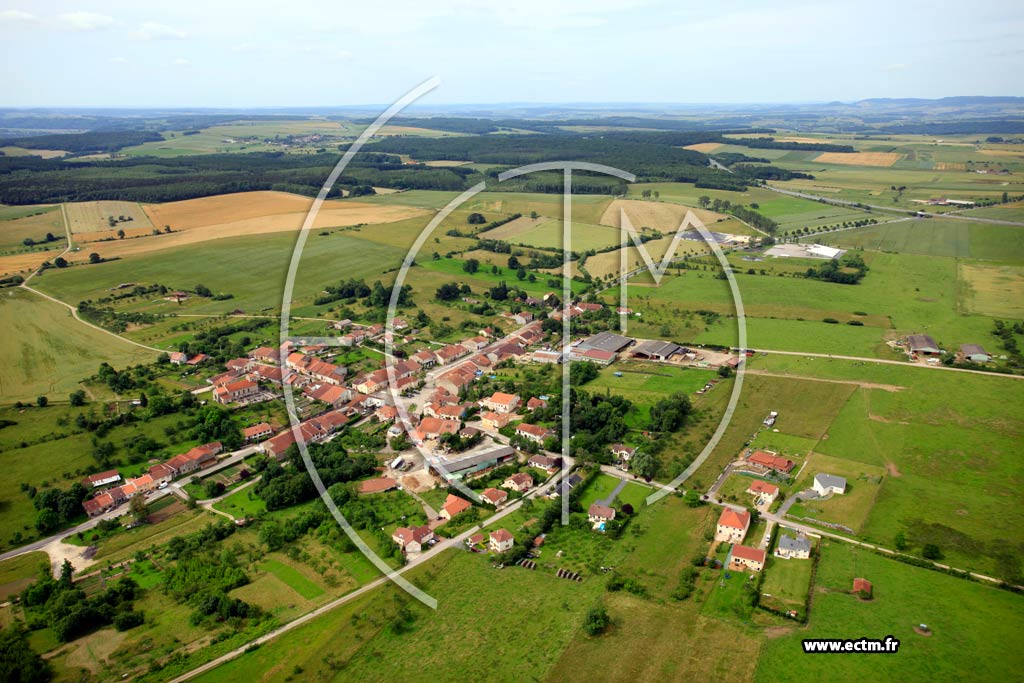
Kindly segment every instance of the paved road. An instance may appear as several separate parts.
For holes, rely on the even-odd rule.
[[[252,647],[264,644],[283,634],[295,629],[332,610],[365,594],[380,586],[387,584],[391,579],[387,576],[383,576],[278,628],[246,644],[171,680],[169,683],[183,683],[199,675],[207,672],[240,656]],[[573,469],[571,465],[563,469],[560,477],[555,477],[509,506],[497,512],[481,524],[473,527],[455,537],[437,543],[434,547],[411,560],[404,566],[396,570],[396,574],[403,574],[439,555],[446,549],[459,547],[471,536],[517,510],[526,499],[535,497],[547,492],[563,477]]]

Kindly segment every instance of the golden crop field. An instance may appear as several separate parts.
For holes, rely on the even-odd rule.
[[[814,159],[816,162],[846,165],[867,166],[890,167],[901,158],[902,154],[887,152],[824,152]]]
[[[968,312],[996,317],[1005,317],[1019,318],[1024,317],[1024,269],[1017,266],[1001,266],[961,263],[959,267],[961,280],[964,286],[963,303]]]
[[[68,219],[72,233],[85,233],[99,231],[110,231],[109,217],[119,218],[119,216],[129,217],[133,220],[120,223],[113,231],[118,229],[150,231],[153,226],[147,213],[138,202],[117,201],[103,200],[104,201],[74,202],[66,204]]]
[[[699,143],[686,146],[683,148],[686,149],[704,153],[709,153],[713,152],[722,146],[722,143],[712,142],[708,142],[704,143]]]
[[[173,232],[130,239],[96,242],[69,257],[70,261],[84,261],[91,252],[99,253],[103,258],[122,257],[184,246],[221,238],[295,231],[301,228],[313,199],[307,197],[279,192],[252,192],[225,195],[147,206],[147,211],[158,229],[170,224]],[[316,229],[363,224],[389,223],[429,214],[428,210],[396,204],[374,204],[351,201],[333,200],[324,203],[314,223]]]
[[[692,211],[697,218],[707,226],[726,218],[724,214],[697,208],[692,208],[679,204],[667,202],[654,202],[638,200],[614,200],[606,209],[599,222],[604,225],[621,227],[621,211],[624,210],[631,223],[637,230],[646,227],[666,232],[678,230],[688,211]]]

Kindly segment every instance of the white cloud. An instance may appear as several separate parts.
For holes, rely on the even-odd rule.
[[[122,56],[116,56],[109,59],[109,63],[120,64],[124,64],[128,62],[126,58]]]
[[[176,66],[186,67],[191,65],[191,63],[188,59],[182,58],[176,58],[172,63]]]
[[[328,60],[343,61],[350,59],[353,54],[347,50],[328,43],[311,43],[300,46],[303,52]]]
[[[101,30],[109,28],[116,23],[114,19],[108,16],[89,12],[80,11],[61,14],[57,18],[59,24],[64,27],[74,31],[90,31]]]
[[[154,22],[145,22],[131,33],[130,37],[136,40],[150,41],[151,40],[181,40],[187,38],[188,34],[185,32],[166,25]]]
[[[35,15],[21,10],[13,9],[9,10],[0,11],[0,23],[26,23],[35,22],[37,19]]]

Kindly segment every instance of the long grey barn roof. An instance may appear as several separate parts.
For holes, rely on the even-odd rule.
[[[607,331],[603,331],[594,335],[580,343],[577,348],[581,350],[592,349],[597,349],[614,353],[618,351],[632,343],[633,339]]]

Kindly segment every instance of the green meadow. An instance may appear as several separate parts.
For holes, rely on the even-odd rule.
[[[889,680],[922,681],[963,680],[965,657],[969,657],[971,681],[1011,680],[1024,662],[1024,614],[1021,596],[929,570],[906,565],[845,544],[825,541],[821,545],[821,558],[817,573],[809,625],[801,628],[790,628],[780,637],[766,639],[762,647],[754,680],[767,683],[814,680],[844,681]],[[890,634],[901,641],[897,654],[820,654],[809,657],[802,652],[802,638],[883,639]],[[854,577],[866,578],[873,583],[874,598],[866,602],[849,593]],[[930,637],[915,633],[914,626],[925,623],[931,630]]]

